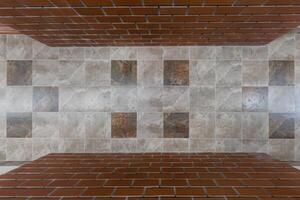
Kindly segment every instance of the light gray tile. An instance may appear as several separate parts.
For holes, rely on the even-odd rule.
[[[34,138],[32,141],[32,159],[37,159],[50,153],[54,153],[58,152],[58,148],[59,140],[58,138],[50,138],[52,139],[46,138],[48,139],[42,138]]]
[[[59,61],[55,60],[35,60],[34,62],[33,60],[32,73],[32,83],[33,85],[44,86],[57,86],[59,83]]]
[[[240,113],[217,113],[216,116],[216,137],[219,138],[241,138],[242,134],[242,114]]]
[[[295,80],[295,86],[300,86],[300,60],[295,60],[294,63],[295,67],[294,65],[295,74],[295,78],[294,76],[295,79],[294,82]]]
[[[160,60],[162,59],[163,49],[160,47],[142,47],[138,48],[137,56],[138,60]]]
[[[214,60],[216,57],[216,47],[212,46],[201,46],[197,47],[190,47],[190,59],[210,59]]]
[[[112,90],[111,97],[111,109],[116,112],[133,112],[137,110],[137,88],[135,87],[112,87],[111,90]]]
[[[7,54],[7,59],[11,60],[15,59],[19,60],[20,59],[32,59],[32,40],[30,37],[22,35],[7,35],[7,44],[6,48]]]
[[[7,87],[6,91],[6,95],[7,111],[10,112],[31,112],[32,110],[32,98],[33,92],[32,87]]]
[[[111,144],[111,148],[112,152],[118,152],[125,153],[136,152],[137,148],[137,140],[135,139],[130,139],[126,138],[128,139],[112,139]]]
[[[190,104],[191,112],[210,112],[215,111],[215,107],[216,103],[215,100],[215,88],[213,87],[193,87],[191,88],[190,89]]]
[[[110,138],[111,136],[111,120],[110,113],[98,112],[96,113],[87,113],[85,116],[85,137],[88,138]]]
[[[250,152],[267,153],[268,151],[268,140],[264,140],[248,139],[243,139],[242,142],[242,151],[245,152]]]
[[[163,137],[163,113],[138,113],[137,124],[138,125],[137,130],[137,137],[140,138],[159,138]]]
[[[166,60],[188,60],[189,58],[189,48],[187,47],[163,47],[163,59]]]
[[[163,94],[163,111],[166,112],[188,112],[189,110],[189,88],[187,87],[176,87],[172,86],[174,87],[164,87]]]
[[[216,63],[215,60],[193,60],[191,61],[190,62],[190,74],[189,72],[190,78],[190,85],[193,86],[215,86],[216,76],[215,71],[215,67]]]
[[[190,142],[190,152],[215,152],[216,150],[216,144],[215,139],[191,139]]]
[[[32,45],[33,47],[33,59],[52,59],[54,60],[58,59],[59,55],[59,48],[55,47],[50,47],[38,41],[34,40],[33,41]]]
[[[31,138],[32,136],[32,113],[7,113],[7,123],[6,127],[7,129],[6,134],[7,132],[7,138]]]
[[[8,110],[7,107],[8,103],[7,105],[7,96],[6,98],[7,93],[7,89],[5,88],[0,88],[0,113],[4,113],[4,115],[7,110]]]
[[[295,154],[295,142],[294,140],[278,139],[271,139],[270,141],[269,139],[268,154],[271,155],[273,157],[283,161],[290,161],[294,160]]]
[[[218,111],[240,112],[242,109],[242,88],[238,87],[224,87],[222,88],[216,88],[216,107],[217,111]]]
[[[163,143],[162,139],[155,139],[151,138],[153,139],[138,139],[137,142],[137,152],[162,152],[163,147]]]
[[[270,43],[268,44],[269,58],[271,60],[293,60],[295,56],[295,38],[293,34],[286,34],[279,38],[278,38]]]
[[[288,113],[295,112],[295,98],[294,87],[286,86],[271,86],[273,87],[269,87],[269,95],[268,99],[269,107],[269,112],[274,113]]]
[[[59,116],[59,134],[60,138],[76,139],[80,139],[84,138],[85,134],[85,126],[84,113],[74,112],[70,112],[66,113],[60,113]]]
[[[83,61],[60,61],[59,66],[59,82],[60,86],[84,86],[85,84],[85,65]]]
[[[6,49],[7,35],[1,35],[0,38],[0,58],[1,60],[5,60],[6,58],[6,52],[7,54]]]
[[[59,141],[58,148],[58,152],[61,153],[80,153],[84,152],[84,140],[80,139],[71,139],[67,138],[69,139],[60,139]]]
[[[296,112],[300,112],[300,87],[299,86],[295,86],[297,87],[294,87],[295,93],[295,110]]]
[[[243,135],[243,139],[254,139],[265,140],[268,138],[269,126],[269,122],[268,113],[243,113],[242,124],[243,130],[242,128]]]
[[[224,87],[241,86],[242,75],[241,70],[242,69],[241,65],[241,61],[235,60],[220,60],[216,62],[216,85],[220,87]]]
[[[163,97],[162,99],[163,92],[163,88],[161,87],[152,87],[150,88],[138,88],[138,111],[145,112],[162,112],[163,104]]]
[[[45,113],[33,113],[32,118],[32,137],[35,138],[58,138],[59,134],[59,113],[47,113],[43,112]]]
[[[85,103],[86,101],[86,88],[82,88],[66,87],[60,87],[59,92],[59,110],[64,112],[67,111],[85,111],[86,107]]]
[[[215,138],[215,113],[190,113],[190,138]]]
[[[265,46],[245,46],[247,47],[242,47],[242,59],[245,60],[267,60],[268,58],[268,48]]]
[[[163,142],[163,151],[166,152],[188,152],[189,150],[189,143],[188,139],[178,138],[170,138],[168,139],[164,139]]]
[[[137,60],[137,55],[138,49],[135,47],[111,47],[110,54],[111,59],[114,60]]]
[[[241,59],[242,55],[242,49],[241,47],[233,46],[218,46],[220,47],[216,47],[216,59],[221,60],[237,60]]]
[[[32,159],[32,140],[28,139],[14,138],[9,138],[8,140],[7,138],[6,154],[7,152],[6,159],[9,161],[31,161]]]
[[[6,143],[6,139],[0,139],[0,159],[1,161],[5,161],[6,159],[6,147],[7,149]]]
[[[6,87],[7,83],[7,75],[6,77],[7,70],[7,66],[5,61],[0,61],[0,88],[2,88]]]
[[[149,87],[156,86],[162,86],[163,84],[163,70],[162,61],[138,61],[138,68],[137,73],[138,71],[138,78],[137,76],[138,81],[138,85],[141,86]]]
[[[264,112],[268,111],[268,87],[244,87],[242,88],[243,102],[243,111],[252,112]]]
[[[242,150],[242,144],[240,139],[217,139],[216,142],[216,152],[241,152]]]
[[[33,111],[36,112],[58,112],[59,104],[58,100],[59,96],[58,88],[56,87],[34,87],[33,90]]]
[[[268,61],[260,61],[253,60],[249,61],[243,61],[242,66],[242,72],[243,86],[268,86],[269,80],[269,65]]]
[[[0,113],[0,138],[5,138],[6,136],[6,113]]]
[[[59,59],[62,60],[83,60],[84,58],[84,48],[78,47],[60,47],[59,52]]]
[[[85,49],[84,47],[85,53],[85,59],[104,60],[109,60],[110,58],[110,48],[108,47],[86,47]]]
[[[88,111],[94,112],[95,111],[110,111],[111,107],[111,89],[108,87],[95,87],[91,88],[86,88],[84,104],[85,104],[85,110]]]
[[[88,153],[96,153],[111,152],[111,143],[110,139],[87,139],[86,141],[85,148],[85,152]]]
[[[86,84],[88,87],[93,86],[110,86],[111,80],[111,70],[110,63],[109,61],[99,60],[97,61],[86,61],[85,64],[85,71],[86,75],[85,76],[86,80]]]

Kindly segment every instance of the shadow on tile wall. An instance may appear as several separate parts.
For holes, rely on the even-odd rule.
[[[300,69],[299,35],[292,33],[284,36],[266,46],[186,47],[108,47],[86,48],[82,47],[64,48],[50,48],[25,36],[15,35],[0,36],[1,43],[0,50],[0,160],[31,160],[51,152],[265,152],[283,160],[300,160]]]

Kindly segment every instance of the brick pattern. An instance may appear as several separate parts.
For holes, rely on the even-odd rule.
[[[165,0],[161,1],[155,0],[80,0],[21,0],[1,1],[0,23],[51,46],[70,46],[79,45],[83,46],[130,45],[198,45],[257,44],[265,44],[285,33],[297,27],[300,23],[300,3],[296,0],[283,1],[273,0],[198,0]]]
[[[274,159],[264,154],[238,153],[234,154],[224,153],[198,153],[192,154],[162,153],[149,153],[145,154],[51,154],[26,164],[10,172],[0,176],[0,199],[9,199],[13,198],[24,199],[103,199],[107,198],[118,199],[137,199],[142,197],[152,199],[169,199],[180,198],[184,199],[237,200],[278,200],[294,200],[300,198],[300,171],[284,163]]]

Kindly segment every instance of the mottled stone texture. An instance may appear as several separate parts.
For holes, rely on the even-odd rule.
[[[265,46],[219,46],[145,47],[49,47],[27,37],[15,35],[0,36],[0,160],[31,160],[52,152],[177,152],[264,152],[284,160],[300,160],[300,154],[300,34],[289,34]]]
[[[137,127],[137,117],[136,113],[112,113],[111,116],[111,129],[112,133],[111,134],[112,138],[132,138],[136,137]]]
[[[189,136],[189,113],[164,113],[164,138],[188,138]]]
[[[137,62],[135,61],[115,60],[112,60],[111,63],[111,81],[112,85],[136,85],[137,83]]]
[[[164,85],[189,85],[189,61],[187,60],[165,60],[164,63]]]

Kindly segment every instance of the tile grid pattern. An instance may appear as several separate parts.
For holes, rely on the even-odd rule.
[[[0,175],[0,199],[7,199],[16,198],[24,200],[31,199],[60,199],[64,200],[77,198],[90,200],[99,199],[114,199],[118,200],[147,198],[167,200],[177,198],[192,200],[199,199],[228,200],[226,199],[243,200],[249,199],[262,200],[277,199],[292,200],[299,199],[300,193],[300,171],[285,163],[274,159],[264,154],[234,153],[210,153],[178,154],[174,153],[118,154],[78,154],[51,154],[26,164],[8,173]]]
[[[299,36],[293,33],[278,39],[267,46],[251,47],[230,46],[206,47],[149,47],[51,48],[29,38],[16,35],[1,36],[1,41],[5,44],[0,51],[1,61],[0,79],[1,139],[0,151],[2,160],[30,160],[52,152],[147,152],[151,151],[166,152],[201,152],[205,151],[230,152],[266,152],[283,160],[300,160],[299,121],[297,115],[299,111],[299,64],[298,59],[300,54],[298,50]],[[128,132],[129,138],[114,137],[111,131],[111,113],[136,113],[136,133]],[[188,134],[184,135],[170,131],[171,135],[164,135],[164,113],[189,113],[189,121]],[[136,73],[138,77],[132,76],[115,76],[128,85],[115,85],[112,81],[111,61],[129,62],[128,66],[136,66],[137,70],[121,68],[116,72],[129,73]],[[176,73],[166,75],[163,70],[167,60],[181,66]],[[27,78],[20,83],[11,83],[7,81],[6,73]],[[275,62],[272,77],[276,77],[275,85],[269,86],[269,62]],[[186,72],[180,63],[188,61],[189,81],[184,80]],[[30,78],[22,75],[27,74],[28,70],[32,70],[31,85],[26,85]],[[24,125],[15,122],[31,119],[32,114],[32,126],[29,122]],[[175,77],[170,79],[171,83],[164,83],[164,76]],[[136,85],[130,85],[132,78],[136,78]],[[8,86],[8,84],[25,84],[21,86]],[[32,61],[31,69],[25,64]],[[129,123],[122,119],[120,125]],[[8,117],[21,114],[21,117]],[[295,72],[295,78],[289,74]],[[187,86],[175,85],[179,83]],[[184,121],[179,119],[179,124]]]

